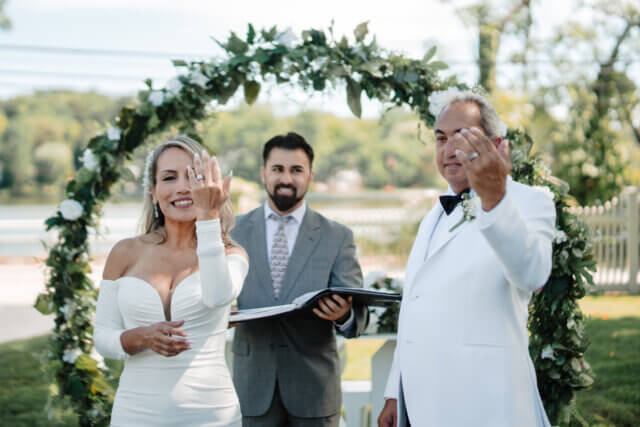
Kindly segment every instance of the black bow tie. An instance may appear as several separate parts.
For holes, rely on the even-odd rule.
[[[454,210],[458,203],[462,201],[464,194],[469,193],[470,189],[467,189],[456,195],[444,195],[439,197],[441,204],[447,215],[448,215]]]

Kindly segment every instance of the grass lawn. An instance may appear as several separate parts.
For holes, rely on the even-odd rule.
[[[0,407],[0,426],[14,427],[55,426],[77,426],[75,415],[69,413],[63,414],[62,420],[50,421],[45,410],[49,385],[45,380],[45,374],[41,367],[40,358],[47,348],[48,338],[46,336],[0,344]]]
[[[587,426],[640,426],[640,297],[622,297],[596,296],[584,298],[581,304],[583,311],[590,316],[586,324],[587,334],[592,342],[585,356],[595,372],[595,383],[591,388],[579,392],[577,396],[577,409]],[[45,412],[48,385],[40,365],[39,356],[46,351],[47,337],[37,337],[30,339],[0,344],[0,426],[22,427],[41,426],[77,426],[75,417],[68,412],[63,414],[60,420],[49,421]],[[370,378],[370,358],[382,344],[384,340],[370,339],[347,340],[348,361],[343,376],[343,380],[365,380]]]

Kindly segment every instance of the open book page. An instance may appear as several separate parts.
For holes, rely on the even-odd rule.
[[[305,310],[315,306],[319,298],[336,294],[340,295],[344,298],[353,297],[353,302],[369,306],[380,306],[385,307],[394,304],[399,303],[401,299],[401,295],[382,291],[357,288],[335,287],[337,288],[328,288],[309,292],[301,295],[294,299],[291,304],[246,309],[230,314],[229,323],[235,323],[279,316],[298,310]]]
[[[294,304],[287,304],[283,305],[273,306],[255,308],[239,310],[240,311],[234,313],[232,312],[230,316],[229,322],[232,323],[271,317],[294,311],[299,307]]]

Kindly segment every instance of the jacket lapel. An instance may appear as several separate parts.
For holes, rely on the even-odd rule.
[[[439,217],[444,212],[439,202],[426,216],[420,228],[409,257],[405,274],[405,293],[409,288],[420,266],[424,264],[428,248],[432,233]]]
[[[256,276],[267,296],[272,305],[275,299],[272,283],[267,249],[266,230],[264,207],[262,206],[254,211],[247,232],[249,247],[246,251],[252,255],[250,262],[251,266],[255,269]]]
[[[430,251],[432,256],[433,256],[446,245],[449,241],[455,237],[466,228],[470,225],[467,220],[457,227],[452,231],[446,231],[446,237],[438,242],[434,242],[436,246],[432,247]],[[433,232],[433,226],[432,229]]]
[[[292,292],[298,284],[297,280],[302,272],[307,261],[311,256],[321,236],[320,231],[321,227],[316,213],[307,207],[306,212],[299,230],[297,238],[287,265],[287,270],[283,279],[283,287],[278,302],[287,301]]]

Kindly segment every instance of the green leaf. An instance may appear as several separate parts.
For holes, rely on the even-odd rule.
[[[437,48],[436,46],[432,46],[423,57],[423,62],[426,63],[430,61],[434,56],[437,50]]]
[[[261,31],[262,37],[263,37],[265,41],[270,42],[274,40],[277,33],[277,28],[278,27],[274,26],[268,31],[264,30]]]
[[[80,354],[77,358],[75,362],[75,368],[86,371],[90,373],[98,373],[97,365],[97,361],[85,354]]]
[[[156,113],[155,114],[155,110],[152,115],[148,121],[147,126],[148,129],[151,130],[155,129],[160,123],[160,120]]]
[[[417,82],[419,75],[417,72],[413,71],[408,71],[410,72],[406,72],[404,76],[404,80],[409,83],[413,83]]]
[[[70,392],[71,396],[74,401],[80,401],[86,397],[87,391],[85,386],[80,378],[74,375],[68,377],[68,382],[70,386]]]
[[[361,23],[354,29],[354,34],[357,42],[362,42],[368,33],[368,22],[370,21],[366,21]]]
[[[268,62],[271,58],[271,56],[268,52],[263,49],[257,49],[255,54],[254,55],[254,60],[260,64],[264,64]]]
[[[447,64],[441,61],[434,61],[429,64],[429,67],[434,71],[438,71],[443,70],[449,68]]]
[[[34,304],[34,308],[42,314],[45,315],[51,314],[53,311],[52,295],[45,293],[40,293],[37,298]]]
[[[577,258],[582,258],[583,253],[580,249],[576,248],[572,248],[572,254]]]
[[[230,67],[234,67],[240,64],[246,63],[250,61],[252,59],[251,58],[244,55],[239,55],[234,57],[229,60],[229,65]]]
[[[235,55],[241,55],[248,51],[248,47],[247,43],[242,40],[233,32],[232,32],[226,45],[227,50]]]
[[[347,50],[349,48],[348,39],[345,37],[347,36],[343,36],[337,46],[341,49],[343,50]]]
[[[244,94],[245,100],[248,105],[252,105],[256,100],[258,96],[260,89],[260,84],[255,81],[246,81],[244,84]]]
[[[186,61],[179,59],[175,59],[171,61],[175,67],[183,67],[188,66],[188,63]]]
[[[352,79],[348,79],[347,84],[347,102],[352,112],[356,117],[361,118],[361,95],[362,89],[360,84]]]
[[[100,393],[103,394],[111,394],[111,386],[100,377],[95,377],[91,383],[90,389],[91,393],[96,394]]]
[[[248,24],[247,39],[247,43],[252,44],[254,44],[253,43],[255,39],[256,33],[252,24],[250,23]]]

